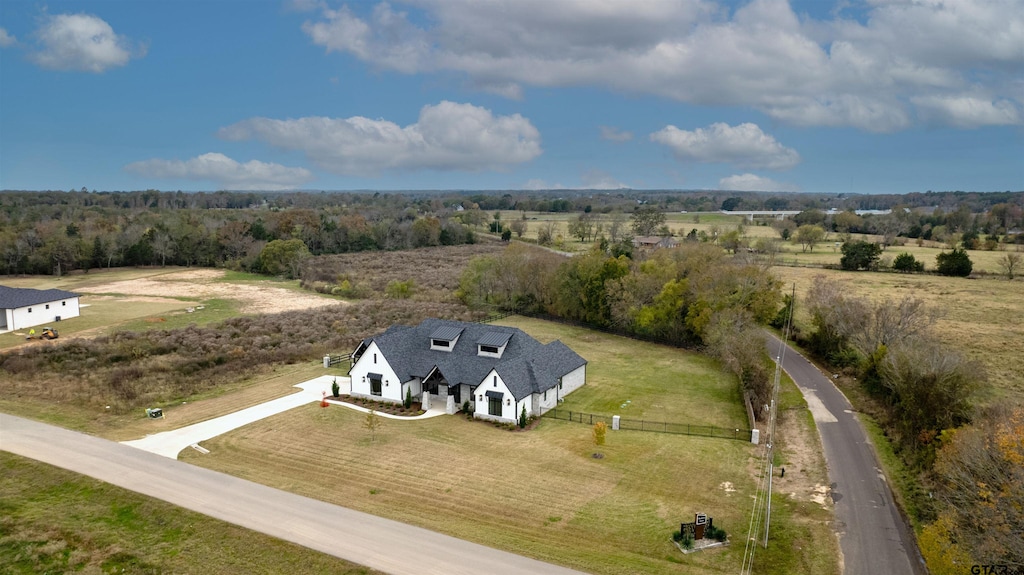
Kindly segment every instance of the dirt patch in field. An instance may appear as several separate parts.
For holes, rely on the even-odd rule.
[[[236,284],[219,281],[225,276],[222,270],[198,269],[159,275],[154,277],[119,281],[78,289],[79,293],[94,294],[119,294],[124,299],[136,301],[167,301],[171,298],[193,298],[197,300],[216,298],[228,299],[240,302],[240,310],[244,313],[275,313],[288,311],[309,309],[344,303],[312,293],[305,293],[274,286],[272,282],[259,282],[252,284]]]

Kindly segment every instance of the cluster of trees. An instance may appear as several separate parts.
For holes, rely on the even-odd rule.
[[[470,306],[493,305],[503,309],[543,313],[674,344],[706,348],[736,374],[756,405],[766,403],[770,393],[770,364],[761,327],[777,315],[781,300],[780,284],[765,268],[726,255],[719,247],[699,242],[687,242],[678,248],[657,250],[645,258],[635,259],[596,248],[587,254],[568,259],[516,242],[497,255],[474,258],[461,278],[459,296]]]
[[[848,241],[851,233],[872,234],[882,236],[884,246],[894,245],[897,237],[945,242],[952,247],[960,243],[967,249],[996,249],[1001,242],[1024,241],[1024,236],[1013,232],[1024,230],[1024,198],[1015,198],[1015,203],[998,203],[987,207],[986,211],[979,213],[972,212],[968,204],[961,204],[948,212],[939,207],[926,211],[912,209],[904,204],[895,205],[891,213],[858,215],[851,210],[831,214],[819,209],[809,209],[796,214],[793,218],[776,224],[785,239],[802,232],[805,237],[813,230],[820,230],[819,242],[827,233],[838,233],[841,241]]]
[[[50,195],[40,195],[34,203],[21,195],[9,197],[0,194],[0,274],[62,274],[74,269],[140,265],[222,266],[295,277],[303,259],[312,255],[473,243],[476,237],[470,226],[451,213],[420,213],[412,209],[387,209],[381,206],[269,207],[262,202],[242,205],[240,201],[228,202],[232,195],[213,195],[212,199],[222,199],[225,207],[184,207],[180,204],[195,198],[157,193],[154,197],[134,193],[122,202],[109,202],[109,196],[86,194],[75,202],[49,204]]]
[[[936,520],[923,528],[920,537],[920,546],[933,575],[955,575],[963,572],[966,565],[1004,565],[1014,569],[1024,567],[1024,439],[1024,407],[997,408],[974,424],[945,432],[935,460],[936,494],[941,504]]]

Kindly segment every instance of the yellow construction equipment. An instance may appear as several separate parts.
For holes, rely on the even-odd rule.
[[[50,327],[46,327],[38,334],[36,334],[34,329],[30,330],[29,335],[25,337],[28,340],[48,340],[57,339],[59,335],[56,329]]]

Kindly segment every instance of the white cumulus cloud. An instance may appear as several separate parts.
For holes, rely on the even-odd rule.
[[[718,189],[722,190],[737,191],[767,191],[790,192],[800,191],[799,187],[793,184],[778,182],[772,179],[745,172],[744,174],[734,175],[723,178],[719,181]]]
[[[406,73],[454,73],[466,77],[470,87],[522,99],[524,87],[601,86],[629,93],[650,94],[697,105],[752,107],[786,123],[811,126],[849,126],[881,133],[908,128],[924,114],[917,114],[915,99],[988,93],[992,107],[1007,100],[1019,107],[1024,101],[1017,80],[1024,69],[1024,0],[891,0],[866,2],[857,18],[844,17],[841,8],[825,19],[796,14],[786,0],[752,0],[739,6],[708,0],[622,2],[618,0],[391,0],[367,10],[323,8],[302,27],[313,43],[331,52],[348,53],[376,67]],[[1021,115],[987,115],[953,106],[949,115],[928,117],[965,129],[995,121],[1020,125]]]
[[[698,128],[692,131],[684,130],[671,125],[651,134],[649,139],[668,147],[676,158],[682,161],[706,163],[727,163],[743,168],[782,170],[792,168],[800,162],[800,156],[796,151],[781,144],[770,135],[763,132],[756,124],[748,123],[731,126],[725,123],[715,123],[705,128]]]
[[[277,147],[289,150],[299,150],[323,169],[342,175],[372,176],[387,170],[410,170],[425,169],[471,171],[498,170],[531,160],[541,154],[540,134],[530,121],[520,115],[496,116],[489,110],[468,104],[443,101],[438,104],[423,106],[416,123],[403,127],[391,121],[357,116],[346,118],[310,117],[282,120],[263,118],[251,118],[221,129],[217,135],[228,140],[260,140]]]
[[[226,189],[265,190],[293,189],[304,183],[314,179],[313,174],[305,168],[289,167],[274,163],[270,163],[253,160],[241,163],[221,153],[208,153],[186,160],[151,159],[132,163],[125,166],[125,170],[150,177],[166,179],[182,179],[211,181]]]
[[[1021,106],[1005,99],[994,102],[987,98],[982,98],[963,95],[959,96],[930,96],[911,99],[918,108],[919,115],[926,121],[937,124],[965,128],[990,125],[1012,125],[1021,123]]]
[[[112,67],[124,66],[133,57],[141,57],[145,51],[142,47],[133,47],[132,42],[125,37],[115,34],[112,28],[107,22],[96,16],[87,14],[60,14],[47,17],[36,33],[39,49],[31,54],[31,59],[41,67],[57,70],[70,70],[100,73]]]
[[[0,48],[5,48],[13,45],[17,43],[17,40],[15,36],[8,33],[6,29],[0,27]]]

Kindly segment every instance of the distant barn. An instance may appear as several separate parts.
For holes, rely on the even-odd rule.
[[[57,289],[41,290],[0,286],[0,331],[10,331],[48,324],[80,315],[79,294]]]

